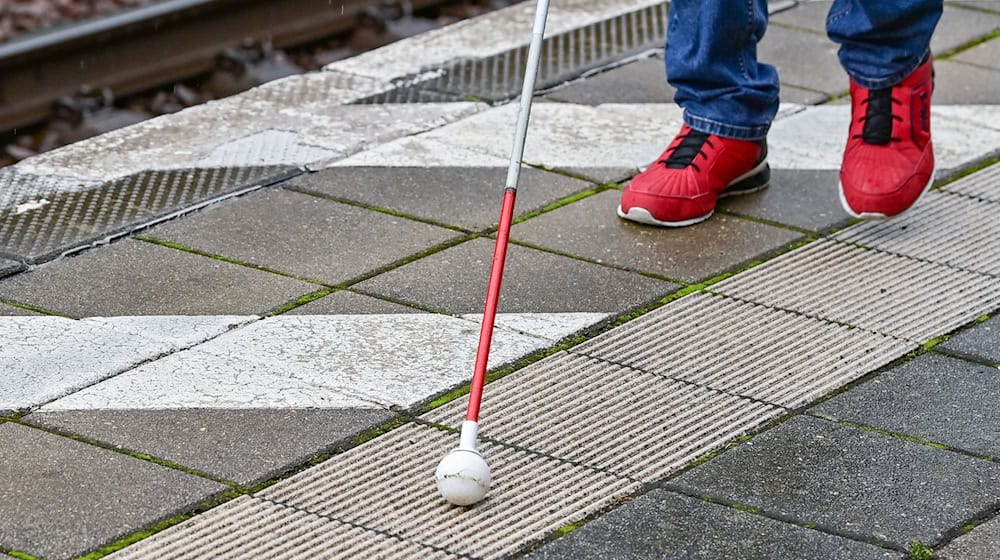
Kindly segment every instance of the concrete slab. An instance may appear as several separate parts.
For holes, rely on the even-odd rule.
[[[40,314],[29,310],[14,306],[0,304],[0,317],[15,316],[37,316],[42,314]]]
[[[820,240],[713,286],[714,291],[742,299],[860,327],[922,343],[962,326],[1000,305],[1000,279],[954,268],[828,240]]]
[[[730,216],[720,215],[692,228],[657,228],[635,224],[618,218],[616,212],[621,196],[619,191],[609,190],[516,225],[511,235],[515,240],[614,265],[691,282],[698,282],[784,247],[803,236],[799,233]]]
[[[842,209],[837,192],[839,176],[837,171],[827,170],[799,170],[773,169],[769,187],[763,191],[743,196],[729,197],[722,199],[719,204],[720,210],[758,218],[819,232],[824,231],[847,222],[850,218]]]
[[[416,313],[420,310],[380,299],[344,290],[341,290],[287,312],[290,315],[342,315],[365,314],[385,314]]]
[[[24,265],[22,263],[8,259],[0,258],[0,278],[11,275],[24,269]]]
[[[938,552],[937,557],[943,560],[990,560],[996,556],[996,551],[1000,549],[1000,518],[994,518],[993,520],[979,526],[969,533],[960,537]]]
[[[166,460],[244,485],[249,485],[269,479],[292,467],[345,443],[358,434],[387,421],[394,415],[388,410],[356,409],[293,409],[275,410],[257,409],[223,410],[190,409],[186,410],[103,410],[40,412],[24,417],[25,422],[74,434]]]
[[[811,0],[807,2],[798,2],[794,8],[770,15],[769,22],[787,25],[811,30],[824,36],[826,32],[826,19],[833,2],[832,0]],[[769,34],[775,26],[770,26],[765,35]]]
[[[124,455],[12,423],[0,424],[0,445],[5,451],[0,457],[0,468],[6,475],[0,479],[0,540],[4,545],[36,556],[58,560],[76,557],[167,518],[188,510],[204,499],[227,490],[226,486]]]
[[[776,25],[770,25],[767,30],[763,39],[758,45],[758,61],[776,66],[782,84],[786,83],[832,95],[845,91],[849,88],[849,80],[837,57],[837,46],[823,35],[798,29]],[[793,99],[782,99],[789,102]]]
[[[500,312],[598,312],[619,313],[657,299],[676,290],[680,286],[634,274],[520,246],[509,246],[499,307]],[[458,314],[482,312],[495,241],[491,239],[475,239],[377,276],[356,286],[360,290]]]
[[[876,378],[815,407],[812,412],[826,418],[845,420],[944,444],[979,455],[993,457],[1000,456],[1000,413],[995,406],[994,396],[1000,392],[1000,373],[997,369],[943,356],[928,354],[882,374]]]
[[[79,317],[139,315],[243,315],[262,314],[300,296],[316,290],[318,286],[289,278],[136,240],[124,240],[0,282],[0,297]]]
[[[593,106],[609,103],[672,103],[675,90],[666,82],[664,58],[658,56],[643,59],[570,83],[557,89],[543,98],[547,99]]]
[[[342,160],[328,164],[326,167],[366,167],[370,168],[401,167],[486,167],[506,168],[509,163],[509,152],[505,157],[488,154],[472,149],[448,145],[422,136],[399,138]]]
[[[828,99],[829,95],[825,93],[797,87],[787,84],[781,84],[780,89],[779,98],[782,103],[792,103],[806,105],[813,105],[821,103]]]
[[[597,558],[621,560],[681,560],[691,558],[703,560],[748,560],[762,558],[780,558],[784,560],[813,560],[820,557],[829,560],[903,560],[902,554],[731,508],[659,489],[654,490],[588,523],[569,534],[541,547],[525,558],[532,560],[575,560],[583,558]]]
[[[608,319],[611,315],[607,313],[591,313],[582,312],[578,313],[500,313],[496,315],[495,328],[502,328],[549,340],[553,343],[579,331]],[[463,314],[461,317],[481,324],[483,315],[484,314]]]
[[[933,103],[950,104],[991,104],[1000,101],[997,92],[1000,88],[1000,69],[988,69],[969,64],[947,61],[937,61],[935,65],[935,86],[933,94]]]
[[[506,179],[506,168],[459,167],[373,168],[335,167],[304,176],[286,184],[287,188],[326,195],[352,201],[470,230],[482,230],[497,224],[502,194]],[[521,173],[515,214],[521,216],[571,195],[593,187],[592,183],[527,167]]]
[[[968,49],[953,57],[951,60],[968,64],[972,64],[996,70],[1000,70],[1000,40],[994,39],[982,43]],[[994,0],[990,0],[989,4],[993,4],[994,8],[1000,9],[1000,5],[996,4]]]
[[[288,190],[276,189],[243,197],[153,229],[148,236],[215,254],[329,284],[338,284],[422,251],[459,235],[453,231]]]
[[[218,337],[194,349],[161,359],[47,405],[44,410],[217,408],[386,408],[392,404],[408,407],[469,380],[477,346],[479,326],[474,322],[444,315],[407,313],[398,315],[282,316],[272,317]],[[495,332],[490,367],[498,366],[550,345],[551,341],[502,329]]]
[[[802,523],[813,523],[839,534],[873,542],[881,541],[907,551],[911,541],[918,540],[932,547],[940,543],[949,531],[994,505],[1000,492],[1000,465],[990,462],[804,416],[798,416],[674,480],[685,491],[749,506]]]
[[[993,363],[1000,364],[1000,316],[996,316],[984,323],[979,324],[952,337],[939,347],[945,351]]]

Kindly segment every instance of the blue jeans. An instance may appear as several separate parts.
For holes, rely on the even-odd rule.
[[[759,139],[765,136],[778,109],[779,80],[775,67],[757,62],[757,44],[764,35],[768,16],[766,0],[672,0],[670,4],[668,38],[666,48],[666,67],[669,83],[677,89],[675,100],[684,110],[685,123],[694,129],[721,136],[744,139]],[[827,34],[840,45],[839,59],[848,74],[860,85],[869,89],[889,87],[898,83],[927,59],[931,36],[943,11],[943,0],[834,0],[827,19]]]

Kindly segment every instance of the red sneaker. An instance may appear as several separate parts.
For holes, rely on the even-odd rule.
[[[890,88],[867,90],[851,80],[852,116],[849,136],[840,173],[840,200],[845,210],[854,217],[869,218],[885,218],[899,214],[912,206],[933,183],[935,167],[930,128],[930,112],[933,83],[932,63],[930,59],[895,86]]]
[[[694,130],[685,125],[660,158],[645,171],[633,178],[624,190],[618,212],[620,217],[636,222],[653,225],[675,227],[691,225],[705,220],[713,214],[719,197],[754,192],[765,188],[768,184],[770,173],[766,158],[766,141],[747,141],[720,137]]]

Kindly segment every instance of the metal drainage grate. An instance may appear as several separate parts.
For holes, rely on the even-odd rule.
[[[279,558],[283,560],[342,559],[368,558],[392,560],[405,558],[443,560],[459,557],[288,507],[249,497],[243,496],[109,556],[109,560],[235,560],[258,560],[264,558]]]
[[[974,197],[987,201],[1000,202],[1000,164],[995,164],[991,166],[944,186],[942,190]]]
[[[1000,279],[833,241],[820,240],[714,286],[713,290],[751,301],[853,325],[923,343],[948,332],[1000,306]]]
[[[637,488],[636,483],[594,470],[577,467],[557,460],[485,442],[481,448],[492,469],[493,486],[486,500],[471,508],[458,508],[446,504],[438,494],[433,479],[433,471],[444,454],[458,444],[458,435],[427,427],[411,425],[393,431],[261,492],[260,497],[457,553],[483,558],[494,558],[517,550],[529,542],[543,537],[559,527],[579,519],[607,505],[612,496],[627,493]]]
[[[0,255],[11,256],[30,263],[47,261],[66,253],[156,222],[173,213],[191,208],[199,204],[275,182],[298,172],[278,167],[248,167],[144,172],[83,191],[49,194],[45,204],[36,209],[20,213],[14,208],[0,209]]]
[[[665,477],[690,461],[722,444],[748,432],[783,413],[783,409],[583,356],[562,353],[537,363],[487,386],[482,407],[483,436],[535,450],[648,482]],[[466,400],[460,399],[424,416],[428,421],[459,427],[464,415]]]
[[[836,235],[835,239],[852,242],[887,251],[978,272],[1000,276],[1000,204],[984,202],[962,196],[930,191],[922,202],[903,216],[890,221],[871,221],[848,229]]]
[[[646,371],[791,408],[802,406],[916,348],[915,344],[859,329],[852,329],[796,314],[718,296],[691,294],[574,348],[574,352],[624,364]]]

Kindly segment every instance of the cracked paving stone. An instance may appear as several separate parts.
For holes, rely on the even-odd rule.
[[[627,272],[511,244],[508,254],[499,306],[499,312],[621,312],[638,307],[676,290],[680,286]],[[368,280],[356,286],[361,290],[457,314],[482,312],[488,277],[495,241],[491,239],[474,239]]]
[[[996,316],[984,323],[980,323],[952,337],[941,344],[939,348],[948,352],[981,360],[1000,365],[1000,316]]]
[[[769,187],[763,191],[742,196],[728,197],[719,201],[719,209],[815,231],[824,231],[847,222],[851,219],[843,210],[837,195],[838,172],[829,170],[798,170],[772,169]]]
[[[245,315],[262,314],[317,289],[315,285],[238,265],[144,242],[129,239],[93,250],[0,282],[0,297],[79,317],[146,315]]]
[[[801,523],[814,523],[830,532],[872,542],[882,541],[906,551],[915,539],[934,547],[955,527],[994,507],[1000,498],[1000,464],[814,418],[799,415],[679,477],[674,482],[686,492],[745,505]]]
[[[249,195],[153,229],[150,236],[207,252],[332,284],[340,283],[417,253],[457,236],[456,232],[415,221],[368,210],[289,190],[279,189]]]
[[[813,411],[820,416],[862,424],[885,430],[909,435],[958,448],[981,456],[1000,457],[1000,409],[995,404],[1000,391],[1000,373],[997,369],[943,356],[926,354],[880,375],[872,380],[817,406]]]
[[[366,430],[380,425],[394,416],[387,410],[346,408],[342,409],[273,409],[215,410],[209,409],[165,410],[91,410],[38,412],[23,418],[29,423],[81,436],[190,467],[222,479],[250,485],[269,479],[320,454],[329,452]]]
[[[341,290],[318,299],[287,312],[288,315],[347,315],[417,313],[423,311],[417,309],[349,291]]]
[[[701,281],[782,248],[803,237],[800,233],[730,216],[718,215],[694,227],[682,228],[659,228],[636,224],[619,218],[615,213],[621,194],[618,190],[609,190],[516,225],[511,233],[514,240],[626,268],[691,282]]]
[[[996,518],[977,527],[970,532],[960,537],[939,551],[936,557],[942,560],[995,560],[1000,549],[1000,518]]]
[[[211,496],[228,490],[227,486],[111,451],[13,423],[0,424],[0,472],[5,473],[0,479],[0,544],[49,560],[69,559],[93,550],[165,519],[189,510]]]
[[[746,560],[773,559],[796,560],[903,560],[902,554],[841,537],[820,532],[660,489],[656,489],[541,547],[525,558],[532,560],[573,560],[592,559],[615,560]]]
[[[498,219],[507,172],[506,167],[416,167],[366,168],[335,167],[304,176],[286,185],[291,189],[328,195],[376,207],[389,209],[403,214],[472,230],[482,230],[495,225]],[[528,168],[521,171],[515,216],[524,215],[573,194],[592,188],[593,184],[554,173]]]

